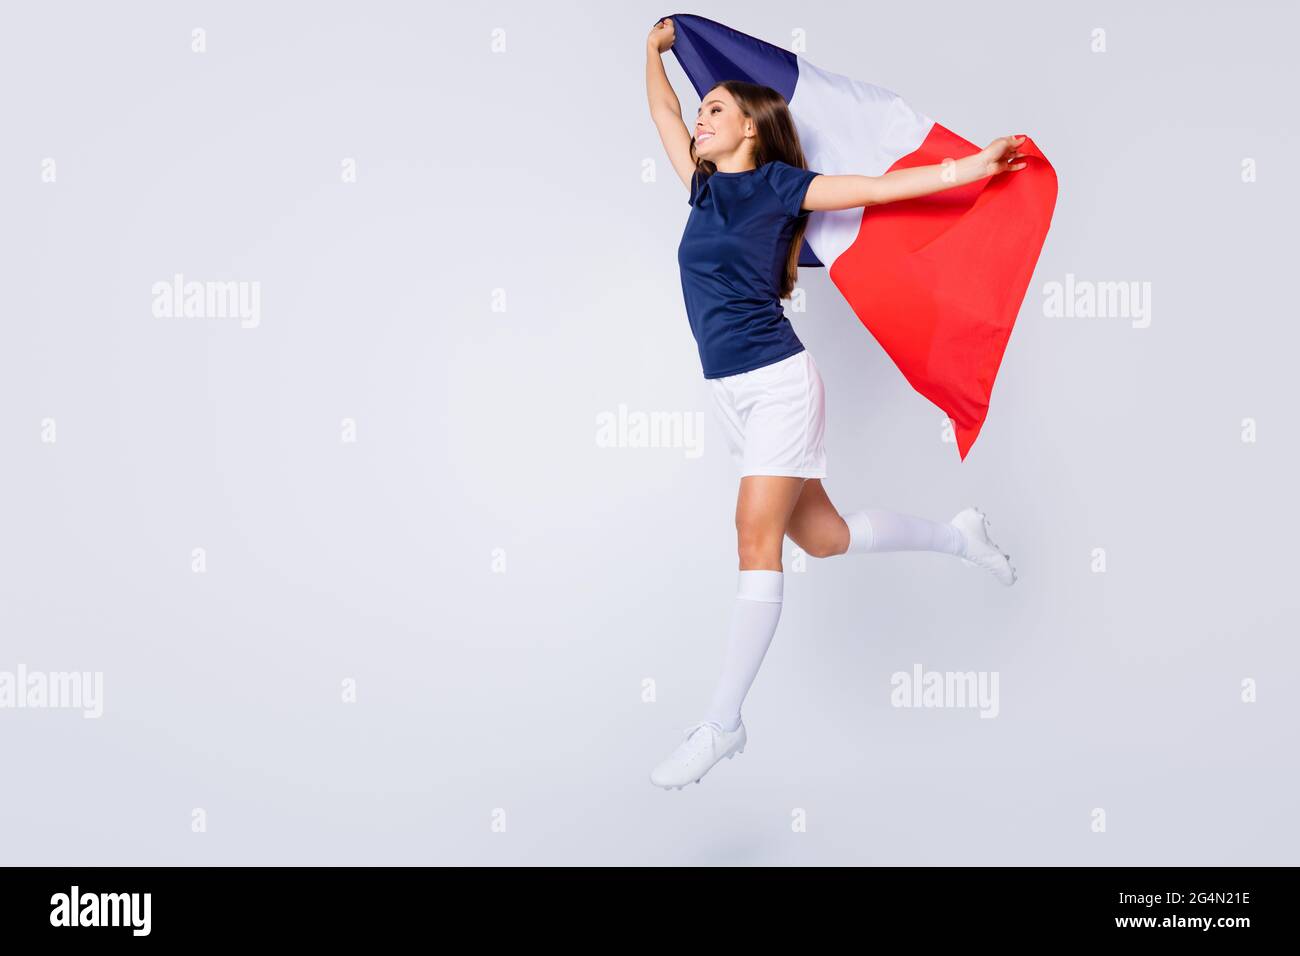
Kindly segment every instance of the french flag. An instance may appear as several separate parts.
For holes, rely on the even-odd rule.
[[[952,421],[959,455],[963,461],[985,422],[995,378],[1049,227],[1057,192],[1056,172],[1028,136],[1018,148],[1026,167],[922,197],[872,207],[810,213],[799,265],[824,267],[855,313],[915,389],[946,413]],[[722,80],[739,79],[772,87],[783,95],[793,116],[810,170],[825,174],[880,175],[894,169],[938,163],[977,152],[980,148],[917,111],[892,91],[820,69],[796,54],[698,15],[672,14],[676,39],[671,49],[700,97]]]

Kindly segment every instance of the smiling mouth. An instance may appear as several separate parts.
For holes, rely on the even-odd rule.
[[[696,140],[697,145],[707,140],[712,138],[715,134],[706,132],[697,135]]]

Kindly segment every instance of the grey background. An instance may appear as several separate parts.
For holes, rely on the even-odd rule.
[[[831,495],[843,510],[875,505],[945,519],[969,503],[985,508],[1023,578],[1010,590],[940,554],[816,559],[788,577],[782,624],[745,708],[749,749],[682,792],[653,789],[646,776],[703,710],[717,673],[734,587],[734,470],[713,417],[682,305],[675,250],[689,210],[645,110],[643,38],[667,6],[519,2],[481,5],[252,3],[10,4],[0,36],[3,342],[0,358],[0,669],[103,671],[105,714],[0,709],[0,859],[11,864],[447,863],[452,864],[1277,864],[1297,862],[1295,408],[1296,15],[1291,4],[709,4],[694,11],[783,45],[801,28],[815,65],[887,87],[973,142],[1028,131],[1054,164],[1062,183],[1055,219],[999,375],[986,428],[965,463],[940,437],[941,413],[907,385],[820,269],[801,271],[808,311],[791,316],[827,380]],[[173,275],[261,282],[262,324],[152,316],[150,287]],[[998,671],[1002,714],[891,708],[889,675],[912,668]],[[1041,287],[1065,278],[1152,283],[1152,323],[1043,316]],[[629,409],[706,412],[704,450],[596,447],[596,415]],[[668,70],[689,116],[699,102],[670,55]],[[356,157],[359,182],[339,182],[343,158]],[[193,27],[207,29],[208,53],[189,51]],[[190,572],[194,547],[208,549],[208,573]],[[1242,679],[1258,680],[1258,703],[1240,702]],[[339,441],[344,417],[357,419],[358,442]],[[57,419],[57,444],[39,441],[44,418]],[[1093,29],[1106,29],[1108,53],[1089,52]],[[190,832],[193,807],[207,811],[208,832]],[[58,183],[39,181],[44,158],[56,159]],[[1090,832],[1092,808],[1106,809],[1107,832]],[[358,703],[339,702],[345,678],[357,681]],[[1095,547],[1106,548],[1108,572],[1089,570]],[[1258,442],[1240,441],[1246,417],[1258,420]],[[1258,182],[1240,181],[1245,157],[1258,162]]]

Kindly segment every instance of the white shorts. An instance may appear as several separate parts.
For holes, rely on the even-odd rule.
[[[823,443],[825,424],[825,396],[823,382],[810,353],[806,349],[781,361],[750,371],[709,380],[718,413],[734,459],[740,467],[742,476],[758,475],[826,478],[826,458]]]

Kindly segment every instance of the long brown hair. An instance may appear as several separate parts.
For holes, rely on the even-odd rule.
[[[739,80],[723,80],[710,89],[724,88],[732,95],[742,114],[754,122],[756,129],[754,159],[756,168],[776,159],[793,166],[806,169],[807,165],[796,128],[786,102],[779,92],[770,87]],[[798,219],[792,236],[785,271],[780,284],[780,298],[787,298],[792,294],[797,278],[798,262],[808,219],[804,215]],[[693,136],[690,147],[692,157],[703,178],[716,172],[716,164],[696,156]]]

